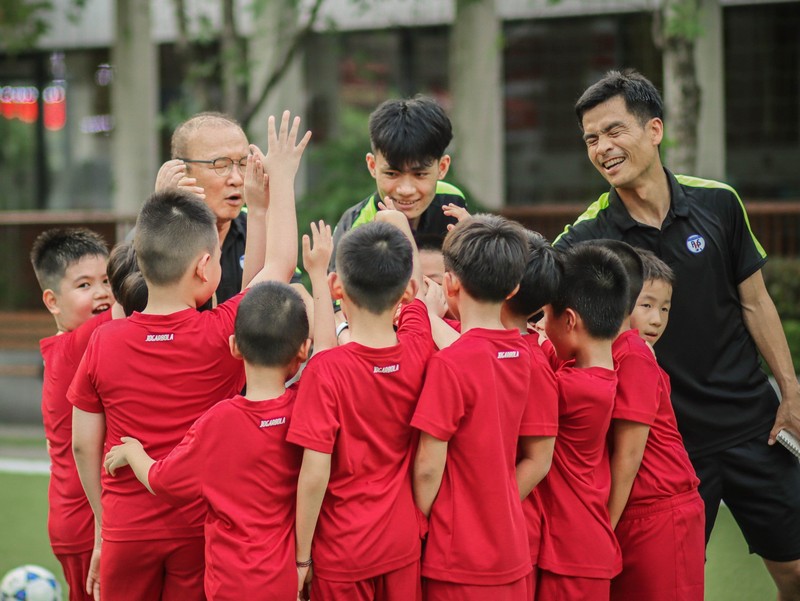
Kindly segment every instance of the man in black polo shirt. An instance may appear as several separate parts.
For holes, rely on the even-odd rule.
[[[765,288],[761,272],[767,256],[751,231],[742,201],[729,185],[673,174],[662,166],[658,148],[663,138],[663,103],[653,84],[635,71],[612,71],[585,91],[575,106],[590,160],[612,187],[553,242],[563,249],[586,239],[613,238],[653,251],[676,272],[669,326],[657,346],[658,359],[672,380],[672,399],[681,434],[701,482],[700,491],[706,505],[706,535],[710,536],[721,499],[727,502],[752,551],[761,556],[778,587],[780,599],[800,599],[800,464],[774,441],[779,430],[785,428],[800,435],[800,390],[777,312]],[[759,350],[774,373],[783,399],[780,404],[759,363]]]

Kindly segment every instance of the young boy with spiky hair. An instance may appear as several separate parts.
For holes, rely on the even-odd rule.
[[[178,444],[194,421],[213,405],[240,392],[245,381],[241,362],[231,356],[228,342],[244,291],[206,313],[195,310],[212,296],[220,279],[220,248],[215,216],[203,202],[182,191],[169,190],[152,195],[140,212],[134,244],[138,262],[149,292],[146,310],[108,325],[93,336],[68,393],[73,409],[73,449],[82,483],[93,509],[98,529],[88,586],[97,597],[102,579],[103,600],[203,599],[204,540],[203,529],[206,508],[200,499],[177,510],[142,487],[130,469],[111,477],[101,474],[103,451],[120,442],[122,435],[137,438],[154,459],[162,459]],[[269,151],[264,163],[270,182],[270,203],[265,252],[247,245],[245,263],[249,266],[255,251],[265,266],[250,284],[266,280],[290,281],[297,259],[297,233],[293,185],[296,171],[310,133],[297,143],[299,119],[295,119],[290,131],[288,110],[277,133],[274,118],[269,119]],[[250,201],[265,203],[267,199],[257,195]]]
[[[614,345],[619,381],[612,455],[625,454],[633,457],[631,483],[625,480],[624,497],[616,500],[613,494],[609,503],[611,518],[623,557],[623,571],[611,582],[611,599],[617,601],[645,599],[656,601],[700,601],[704,594],[704,504],[698,492],[698,481],[679,433],[671,402],[669,377],[658,365],[646,343],[655,344],[664,332],[668,321],[674,275],[671,269],[652,252],[636,249],[643,271],[643,284],[630,316],[629,329],[620,335]],[[615,473],[612,467],[612,490],[620,485],[614,483]]]
[[[498,216],[478,215],[459,223],[446,237],[443,249],[445,264],[444,289],[450,310],[461,320],[462,336],[431,359],[422,392],[411,424],[421,431],[414,467],[414,496],[418,507],[429,520],[429,530],[422,571],[424,599],[520,599],[532,596],[531,558],[521,500],[527,497],[546,469],[546,461],[540,462],[540,440],[553,436],[552,426],[543,424],[537,413],[538,392],[532,388],[531,349],[518,330],[507,330],[500,319],[504,302],[517,291],[529,256],[523,228]]]
[[[553,300],[559,286],[560,272],[557,262],[556,252],[545,238],[537,232],[525,229],[528,254],[526,266],[517,293],[503,303],[501,318],[505,327],[518,330],[530,348],[532,359],[532,378],[530,386],[537,391],[537,420],[541,429],[534,453],[537,459],[537,470],[536,485],[545,476],[550,467],[555,439],[558,429],[558,395],[553,370],[539,342],[539,333],[530,326],[529,320]],[[527,525],[532,567],[536,569],[539,553],[542,516],[541,502],[536,487],[522,502]],[[532,577],[535,583],[535,572]]]
[[[87,229],[49,229],[37,237],[31,252],[31,261],[42,291],[43,303],[56,320],[57,334],[41,340],[40,347],[45,366],[42,390],[42,412],[48,451],[51,462],[51,473],[48,492],[48,533],[53,551],[62,566],[69,589],[69,601],[79,601],[92,598],[84,592],[94,540],[93,514],[80,483],[71,448],[72,432],[72,406],[67,400],[67,390],[93,332],[112,318],[110,307],[114,302],[106,273],[108,250],[102,237]]]
[[[600,601],[609,598],[610,581],[622,568],[620,551],[609,520],[607,505],[610,483],[609,463],[606,439],[614,403],[617,381],[611,349],[627,310],[629,283],[623,264],[612,252],[602,247],[587,245],[574,248],[561,257],[562,279],[555,300],[545,308],[545,330],[559,358],[566,362],[556,373],[559,398],[559,425],[550,472],[539,486],[544,518],[539,563],[537,598],[546,601],[565,599],[589,599]]]
[[[341,600],[415,600],[420,596],[420,525],[412,498],[410,467],[415,437],[410,421],[422,384],[426,363],[434,349],[426,307],[414,298],[420,288],[421,274],[407,218],[396,210],[381,210],[376,220],[343,236],[337,249],[337,271],[329,275],[333,299],[340,299],[351,328],[351,342],[313,356],[302,375],[295,414],[286,439],[305,448],[297,489],[297,548],[298,584],[301,588],[314,558],[311,597],[316,601]],[[397,332],[393,326],[397,304],[408,303],[401,312]]]

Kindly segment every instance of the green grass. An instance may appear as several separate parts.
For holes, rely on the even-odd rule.
[[[48,544],[46,528],[47,500],[47,478],[43,476],[0,474],[0,512],[2,527],[0,538],[0,575],[17,566],[29,563],[40,565],[50,570],[63,580],[59,565]],[[760,559],[747,553],[747,547],[728,509],[722,506],[707,553],[708,559],[706,570],[706,601],[761,601],[775,598],[775,588]]]
[[[0,536],[0,577],[13,568],[25,564],[39,565],[53,572],[59,578],[66,599],[66,588],[60,564],[53,554],[49,544],[47,532],[47,477],[40,475],[23,475],[0,473],[0,522],[2,529]]]

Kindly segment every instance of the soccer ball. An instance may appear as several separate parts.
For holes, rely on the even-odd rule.
[[[25,565],[11,570],[4,577],[0,583],[0,601],[61,601],[62,597],[60,584],[51,572],[39,566],[33,565]]]

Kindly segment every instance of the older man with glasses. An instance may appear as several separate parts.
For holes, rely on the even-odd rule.
[[[179,187],[194,193],[202,198],[216,216],[221,248],[222,278],[214,296],[201,310],[205,310],[232,297],[241,290],[243,272],[248,212],[241,212],[244,205],[244,187],[247,158],[251,151],[246,135],[236,120],[225,114],[214,112],[203,112],[192,117],[177,127],[173,134],[171,142],[171,154],[173,158],[162,165],[156,181],[156,190],[172,187]],[[301,286],[299,278],[295,277],[292,282],[297,290]],[[306,300],[308,296],[304,289],[299,291]]]

